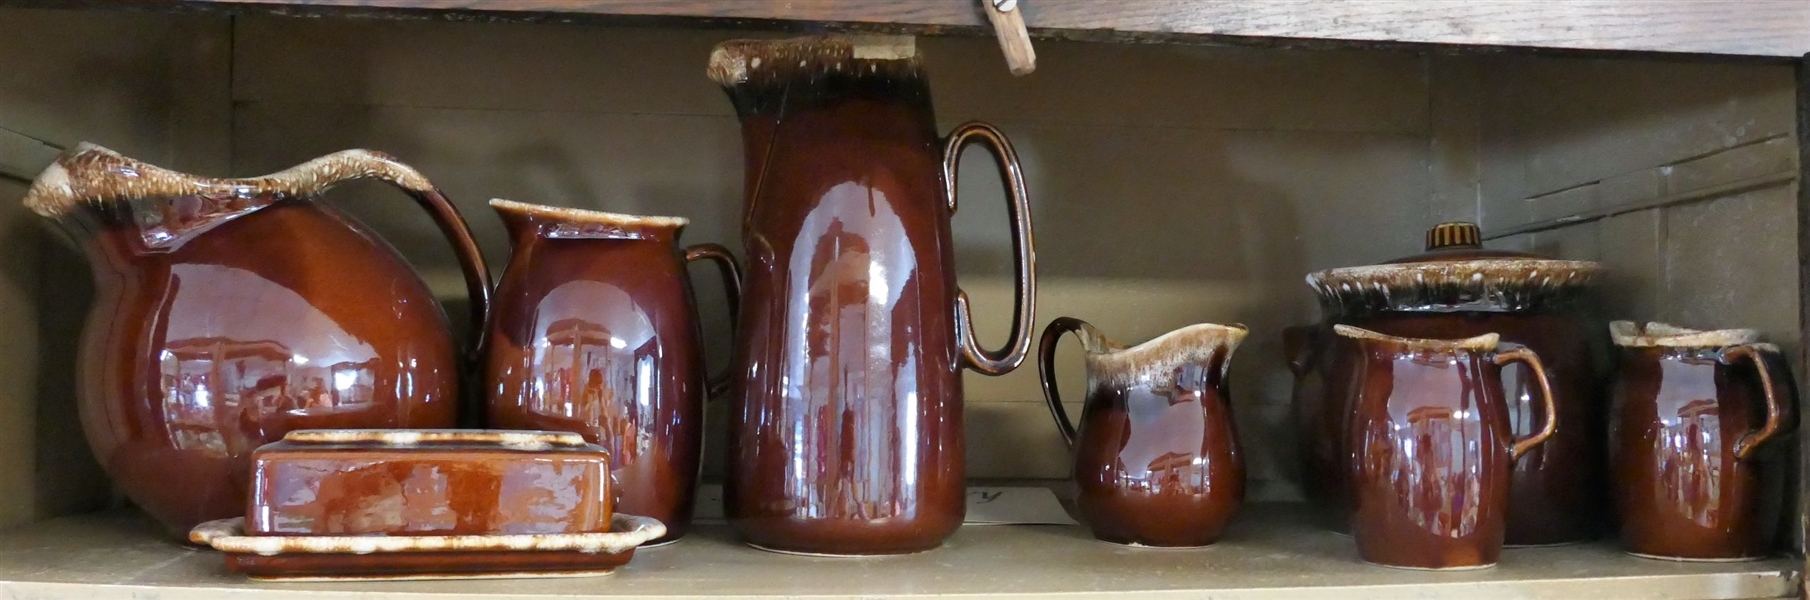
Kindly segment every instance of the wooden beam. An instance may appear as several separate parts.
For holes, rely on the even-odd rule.
[[[1255,45],[1352,45],[1429,44],[1489,48],[1531,48],[1568,51],[1661,52],[1734,57],[1768,57],[1783,62],[1810,52],[1810,1],[1800,0],[1475,0],[1037,0],[1024,2],[1024,20],[1036,37],[1123,42],[1180,42]],[[98,7],[344,16],[368,16],[527,21],[628,21],[699,26],[872,30],[919,34],[988,34],[987,19],[974,0],[0,0],[0,5],[55,7]]]
[[[1798,146],[1797,233],[1799,263],[1799,302],[1801,341],[1810,344],[1810,160],[1805,159],[1810,156],[1810,52],[1797,61],[1795,72],[1796,88],[1795,98],[1796,118],[1795,138]],[[1810,573],[1810,434],[1800,433],[1797,459],[1798,485],[1796,496],[1798,539],[1800,545],[1796,548],[1799,559],[1805,566],[1804,573]],[[1797,359],[1802,373],[1810,373],[1810,348],[1799,347]],[[1810,432],[1810,411],[1804,410],[1800,398],[1792,398],[1799,406],[1800,431]],[[1800,580],[1799,597],[1810,597],[1810,579]]]

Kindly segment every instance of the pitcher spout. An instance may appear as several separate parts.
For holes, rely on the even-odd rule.
[[[897,100],[901,93],[928,106],[928,92],[922,78],[922,68],[913,36],[844,36],[836,35],[773,40],[731,40],[719,44],[712,53],[706,74],[725,89],[738,113],[743,118],[776,110],[782,102],[820,102],[864,92]]]
[[[1230,364],[1233,353],[1249,333],[1247,328],[1237,324],[1227,325],[1204,323],[1180,328],[1135,346],[1126,347],[1099,336],[1097,332],[1091,332],[1099,339],[1097,352],[1094,344],[1083,340],[1088,347],[1090,368],[1102,374],[1116,374],[1133,378],[1142,378],[1147,375],[1173,372],[1178,366],[1190,364],[1212,365],[1212,370],[1223,377]]]
[[[690,222],[683,217],[631,215],[573,208],[543,205],[492,198],[489,203],[503,222],[514,244],[519,247],[530,240],[542,238],[553,239],[676,240],[680,231]]]
[[[424,176],[385,154],[368,150],[347,150],[316,158],[285,170],[260,177],[237,179],[205,177],[158,167],[91,143],[83,143],[61,156],[37,177],[22,201],[29,210],[58,224],[78,240],[109,227],[134,228],[147,249],[158,250],[175,247],[199,234],[286,198],[315,196],[343,180],[366,177],[388,181],[412,193],[438,193]]]

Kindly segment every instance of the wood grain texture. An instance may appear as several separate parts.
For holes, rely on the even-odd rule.
[[[1810,53],[1797,60],[1795,71],[1795,112],[1796,131],[1793,137],[1797,146],[1799,178],[1796,201],[1797,220],[1799,325],[1804,340],[1810,340],[1810,160],[1804,160],[1804,156],[1810,156]],[[1798,454],[1797,524],[1800,556],[1805,556],[1805,568],[1810,566],[1810,528],[1810,490],[1810,435],[1799,435],[1800,447]],[[1800,349],[1797,358],[1801,373],[1810,373],[1810,350]],[[1810,411],[1799,410],[1800,428],[1810,423]],[[1810,597],[1810,583],[1800,582],[1799,594]]]
[[[1793,59],[1810,51],[1810,3],[1799,0],[1570,0],[1559,1],[1371,0],[1121,0],[1025,0],[1021,10],[1033,36],[1106,41],[1202,42],[1263,45],[1384,44],[1399,43],[1591,51],[1658,52]],[[318,15],[361,15],[523,21],[628,20],[670,24],[873,30],[914,33],[989,33],[986,17],[974,0],[133,0],[0,0],[0,5],[103,7],[172,10],[208,9]]]
[[[994,0],[979,0],[994,31],[1011,73],[1017,76],[1027,75],[1035,71],[1036,57],[1024,20],[1023,10],[1019,9],[1016,2],[1003,6],[996,4]]]

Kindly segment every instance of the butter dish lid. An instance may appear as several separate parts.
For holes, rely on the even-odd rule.
[[[289,431],[278,444],[293,448],[340,447],[366,447],[390,450],[442,450],[452,448],[482,448],[499,450],[534,451],[569,449],[581,449],[588,445],[582,435],[573,432],[493,430],[422,429],[315,429]]]
[[[1480,227],[1471,222],[1449,222],[1436,225],[1426,232],[1426,252],[1373,265],[1336,268],[1309,274],[1306,283],[1317,292],[1324,310],[1331,314],[1383,311],[1465,311],[1516,312],[1532,310],[1574,298],[1600,280],[1605,270],[1599,262],[1552,259],[1533,254],[1483,248]]]

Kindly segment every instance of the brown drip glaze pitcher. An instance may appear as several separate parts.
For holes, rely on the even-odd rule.
[[[1514,462],[1554,436],[1560,422],[1550,394],[1544,394],[1543,419],[1533,433],[1517,437],[1512,433],[1501,380],[1505,364],[1521,362],[1533,372],[1534,386],[1548,388],[1544,365],[1534,352],[1524,347],[1502,347],[1495,333],[1464,339],[1408,339],[1338,324],[1334,332],[1354,347],[1345,456],[1352,532],[1364,561],[1382,566],[1435,570],[1484,568],[1496,563],[1503,545]]]
[[[86,144],[44,170],[25,197],[25,206],[55,223],[78,242],[92,266],[96,292],[79,348],[77,399],[86,437],[106,472],[134,503],[181,536],[201,522],[244,513],[252,450],[297,429],[443,428],[455,425],[462,361],[445,315],[426,284],[395,251],[363,226],[317,199],[328,188],[351,179],[379,179],[400,188],[427,211],[455,248],[471,297],[472,319],[480,324],[489,310],[489,280],[483,260],[459,213],[423,175],[381,153],[356,149],[335,153],[265,177],[213,180],[153,166]],[[473,357],[483,341],[479,325],[464,356]]]
[[[1619,321],[1609,327],[1620,354],[1610,431],[1612,475],[1623,549],[1638,556],[1686,561],[1753,561],[1769,555],[1781,526],[1781,505],[1786,495],[1786,458],[1773,451],[1796,430],[1796,385],[1778,347],[1760,342],[1758,333],[1747,329],[1700,331],[1662,324]]]
[[[1507,544],[1511,546],[1560,544],[1594,539],[1609,519],[1604,440],[1607,408],[1608,342],[1602,322],[1596,315],[1595,289],[1605,270],[1596,262],[1548,259],[1530,254],[1483,249],[1479,227],[1471,223],[1444,223],[1426,232],[1426,253],[1381,264],[1333,269],[1310,274],[1306,281],[1318,296],[1323,320],[1309,331],[1286,335],[1291,365],[1297,370],[1296,418],[1310,501],[1327,511],[1327,523],[1344,524],[1337,500],[1343,496],[1338,450],[1347,446],[1342,439],[1352,367],[1347,358],[1353,350],[1331,327],[1341,324],[1406,338],[1459,339],[1497,332],[1504,342],[1526,346],[1544,359],[1562,430],[1515,465],[1508,507]],[[1528,367],[1507,368],[1502,378],[1511,429],[1519,436],[1532,435],[1546,422],[1546,399]]]
[[[994,376],[1014,370],[1029,350],[1034,305],[1034,279],[1030,214],[1018,161],[1002,133],[986,124],[969,123],[939,138],[924,74],[912,38],[816,38],[724,42],[712,54],[708,75],[725,89],[742,124],[746,181],[742,231],[747,263],[731,404],[725,489],[725,515],[747,543],[783,552],[832,555],[899,554],[936,548],[962,524],[965,508],[962,368]],[[956,208],[956,170],[963,148],[975,142],[992,150],[1009,192],[1016,300],[1009,341],[1000,351],[985,350],[976,338],[966,296],[956,287],[951,218]]]
[[[490,427],[575,432],[608,451],[622,512],[659,519],[668,532],[654,544],[677,540],[687,532],[692,517],[703,439],[704,402],[708,398],[695,300],[685,267],[694,260],[714,261],[720,271],[732,310],[738,302],[740,272],[726,248],[713,244],[678,247],[679,234],[688,221],[675,217],[636,216],[491,200],[511,237],[515,248],[498,288],[484,373]],[[708,392],[721,391],[728,371],[711,378]]]
[[[1244,499],[1245,467],[1232,417],[1227,377],[1231,356],[1247,333],[1245,327],[1203,324],[1184,327],[1129,349],[1104,337],[1096,328],[1077,318],[1059,317],[1046,326],[1039,345],[1039,368],[1046,401],[1064,439],[1073,450],[1076,506],[1097,539],[1120,544],[1162,547],[1198,547],[1216,543]],[[1059,340],[1064,333],[1075,333],[1084,348],[1088,390],[1078,429],[1071,425],[1058,393],[1053,362]]]

